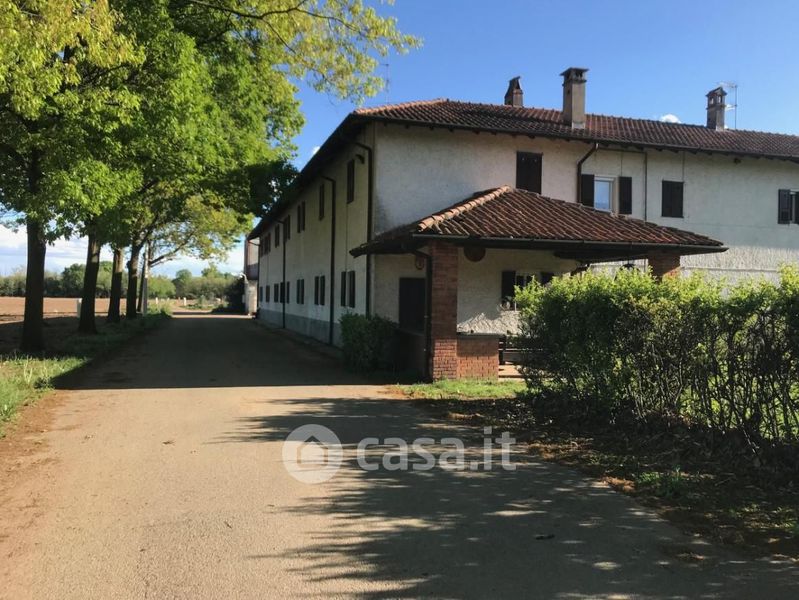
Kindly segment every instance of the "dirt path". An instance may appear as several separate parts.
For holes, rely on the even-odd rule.
[[[27,415],[39,428],[23,427],[0,445],[0,598],[126,598],[443,597],[449,598],[558,597],[798,597],[799,575],[789,566],[744,558],[684,536],[629,499],[571,471],[527,458],[519,460],[516,471],[363,471],[355,466],[353,450],[360,438],[474,435],[437,422],[407,402],[391,399],[382,388],[362,384],[322,356],[244,319],[187,315],[145,338]],[[282,441],[297,425],[321,422],[337,433],[344,446],[344,465],[334,479],[319,485],[301,484],[288,474],[281,459]]]

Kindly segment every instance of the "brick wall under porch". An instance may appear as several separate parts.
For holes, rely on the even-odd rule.
[[[497,379],[499,372],[499,338],[492,336],[457,336],[457,378]]]

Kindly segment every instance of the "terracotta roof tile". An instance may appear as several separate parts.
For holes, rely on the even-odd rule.
[[[782,134],[730,129],[718,131],[705,126],[591,114],[587,115],[585,129],[577,130],[564,123],[560,110],[474,103],[437,99],[365,108],[354,111],[353,116],[369,119],[411,124],[491,131],[590,141],[698,151],[718,152],[799,160],[799,136]]]
[[[588,242],[600,244],[632,244],[640,246],[669,246],[704,248],[711,251],[724,249],[721,242],[702,235],[588,207],[575,203],[549,198],[533,192],[503,186],[478,193],[465,200],[413,223],[385,232],[353,252],[358,254],[416,237],[448,237],[477,239],[524,240],[563,242]]]

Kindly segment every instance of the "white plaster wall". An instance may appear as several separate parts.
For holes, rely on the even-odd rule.
[[[326,341],[330,316],[330,297],[331,285],[335,285],[334,312],[334,330],[338,331],[338,318],[347,312],[365,313],[366,297],[366,257],[353,258],[348,251],[366,241],[368,185],[368,157],[362,149],[352,145],[326,168],[324,174],[336,180],[336,226],[335,273],[331,282],[330,259],[332,205],[332,184],[321,177],[304,188],[297,199],[278,216],[279,221],[291,214],[291,236],[287,243],[281,231],[281,246],[274,247],[274,223],[264,233],[271,232],[272,240],[271,251],[260,259],[259,282],[272,288],[270,302],[260,304],[265,320],[274,324],[282,324],[282,305],[274,296],[274,284],[283,281],[283,247],[285,243],[286,280],[291,283],[286,307],[287,327]],[[340,306],[340,272],[350,270],[356,271],[356,305],[354,309]],[[354,202],[346,204],[346,166],[350,158],[355,158],[356,185]],[[325,275],[325,305],[314,305],[314,278],[318,275]],[[306,230],[297,233],[297,204],[306,202]],[[318,216],[319,184],[325,184],[325,215],[321,221]],[[305,280],[305,303],[300,305],[296,301],[297,279]],[[371,144],[371,130],[367,130],[359,140]],[[365,157],[363,163],[357,158],[359,154]]]
[[[777,223],[777,191],[782,188],[799,189],[799,166],[783,162],[742,158],[738,164],[730,157],[685,155],[659,152],[655,160],[650,159],[649,220],[661,224],[699,232],[724,242],[730,248],[726,253],[683,257],[683,265],[725,275],[738,276],[742,273],[775,273],[781,264],[799,262],[799,224],[781,225]],[[684,180],[684,219],[661,217],[661,183],[663,179]]]
[[[774,275],[782,264],[799,262],[799,224],[779,225],[777,221],[777,193],[780,188],[799,189],[799,164],[745,157],[736,163],[732,157],[648,150],[646,162],[642,152],[601,148],[583,163],[583,173],[612,177],[631,176],[633,183],[633,216],[657,223],[700,233],[724,242],[730,248],[726,253],[683,257],[685,268],[736,277],[749,273]],[[379,232],[416,220],[488,188],[515,184],[516,151],[529,151],[543,153],[542,194],[568,201],[576,201],[577,162],[592,148],[589,144],[516,136],[376,125],[377,140],[375,230]],[[684,181],[684,218],[661,218],[661,191],[663,179]]]
[[[376,125],[377,143],[375,221],[376,233],[411,222],[463,200],[476,192],[503,185],[515,186],[517,150],[543,153],[542,182],[542,194],[563,199],[574,199],[576,194],[576,163],[589,149],[589,145],[525,137],[465,132]]]
[[[501,310],[501,273],[507,270],[533,274],[548,272],[559,274],[567,273],[577,267],[576,261],[557,259],[551,252],[489,249],[483,259],[476,263],[465,258],[463,251],[459,249],[458,330],[464,332],[505,334],[518,331],[518,316],[515,311]],[[376,257],[375,313],[396,322],[398,318],[399,278],[404,277],[425,278],[425,269],[416,269],[414,257],[410,255],[390,255]]]
[[[556,258],[551,252],[537,251],[489,249],[482,261],[474,263],[465,258],[463,251],[459,251],[458,330],[464,332],[505,334],[518,332],[518,315],[515,311],[501,310],[501,271],[512,270],[520,273],[537,274],[543,272],[551,272],[559,276],[569,272],[578,266],[578,262]]]

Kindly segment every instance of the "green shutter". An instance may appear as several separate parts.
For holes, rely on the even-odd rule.
[[[619,213],[627,215],[632,214],[632,177],[622,176],[618,178],[619,188]]]
[[[590,174],[582,174],[580,177],[580,203],[586,206],[593,207],[594,205],[594,175]]]

